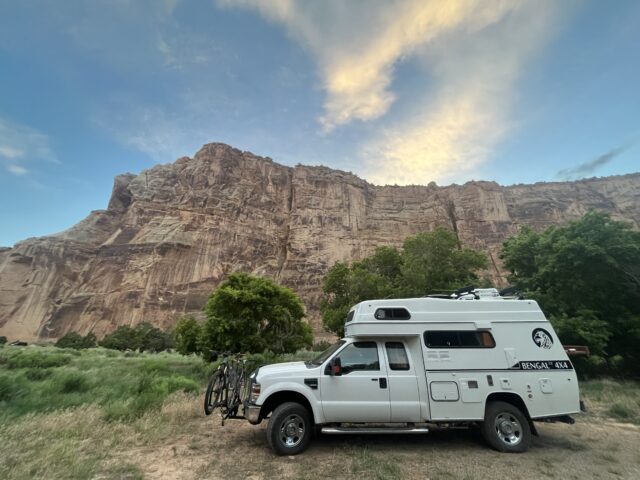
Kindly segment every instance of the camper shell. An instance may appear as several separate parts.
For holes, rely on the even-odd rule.
[[[355,433],[427,433],[430,424],[479,425],[488,442],[500,451],[517,452],[526,450],[535,431],[534,420],[574,422],[569,415],[580,412],[578,381],[573,366],[552,327],[535,301],[501,297],[495,289],[474,290],[450,297],[370,300],[359,303],[351,309],[345,321],[345,337],[314,361],[271,365],[259,368],[251,377],[251,397],[245,406],[245,417],[255,424],[270,416],[267,438],[277,453],[295,454],[305,449],[309,439],[305,433],[314,426],[328,434]]]

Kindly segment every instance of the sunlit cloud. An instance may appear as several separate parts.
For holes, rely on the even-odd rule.
[[[220,0],[218,4],[254,9],[269,20],[284,24],[290,36],[311,52],[317,64],[325,93],[324,112],[319,119],[325,133],[356,120],[369,121],[379,119],[377,133],[360,147],[363,164],[360,174],[377,183],[419,183],[451,180],[485,162],[508,131],[511,123],[510,109],[520,74],[529,59],[546,43],[560,7],[552,2],[461,1],[345,2],[306,2],[291,0],[264,2],[257,0]],[[423,66],[424,74],[434,80],[428,91],[413,93],[414,112],[388,122],[383,118],[398,97],[408,93],[393,91],[394,71],[398,64],[410,60]]]
[[[50,146],[50,141],[48,136],[30,127],[16,123],[0,118],[0,164],[4,166],[5,170],[15,175],[21,176],[29,173],[29,169],[24,166],[28,164],[43,160],[48,162],[59,163]]]

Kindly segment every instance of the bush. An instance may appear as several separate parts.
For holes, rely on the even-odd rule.
[[[96,337],[92,332],[88,333],[85,337],[82,336],[76,332],[69,332],[62,337],[56,342],[55,346],[61,348],[84,349],[89,348],[93,348],[97,346]]]
[[[0,345],[3,345],[7,343],[7,341],[8,341],[6,336],[0,336]]]
[[[202,333],[202,327],[196,320],[194,317],[186,317],[179,320],[175,328],[174,333],[175,348],[177,352],[182,354],[187,355],[199,352],[199,344]]]
[[[98,344],[105,348],[124,351],[126,350],[159,352],[172,348],[173,342],[171,335],[167,333],[147,322],[143,322],[134,328],[124,325],[119,327],[111,333],[105,336]]]
[[[66,372],[63,374],[58,376],[57,382],[59,389],[61,393],[66,393],[83,392],[88,391],[90,387],[87,378],[83,375],[79,373],[75,372]]]

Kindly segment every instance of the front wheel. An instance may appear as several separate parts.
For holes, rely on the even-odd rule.
[[[313,427],[309,411],[303,406],[298,403],[292,402],[287,402],[277,407],[273,412],[269,421],[267,429],[267,439],[270,446],[278,455],[294,455],[303,452],[308,446],[313,433]]]
[[[482,433],[487,442],[494,448],[499,451],[513,453],[518,453],[525,452],[530,446],[532,437],[529,423],[525,415],[516,407],[510,403],[496,401],[488,404],[486,410],[485,419],[482,425]]]

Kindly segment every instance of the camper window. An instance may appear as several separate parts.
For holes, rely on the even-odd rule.
[[[375,312],[374,317],[379,320],[409,320],[411,317],[410,313],[404,308],[378,308]]]
[[[495,342],[490,332],[484,331],[424,331],[424,339],[425,345],[429,348],[495,348]]]

